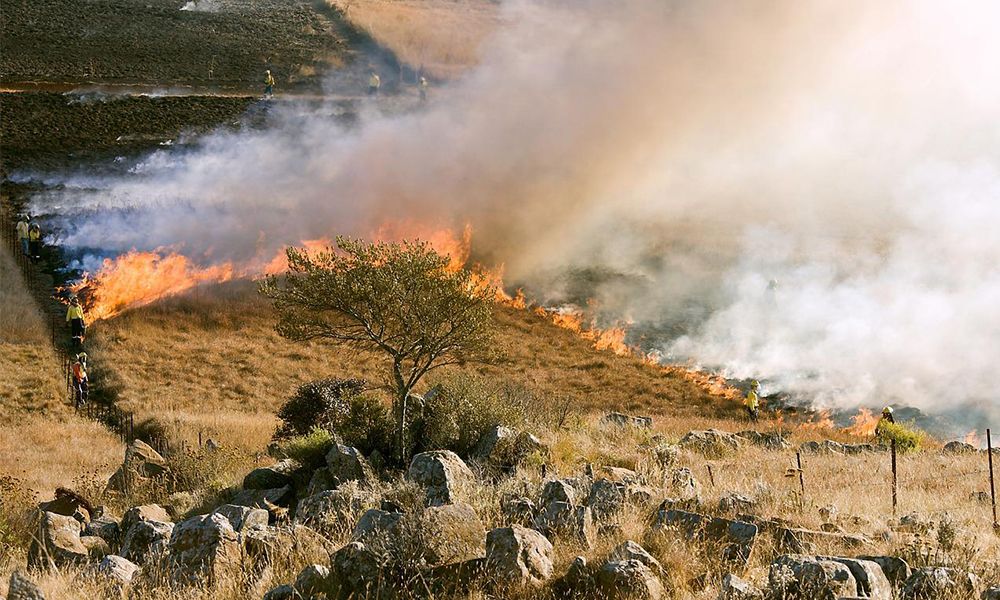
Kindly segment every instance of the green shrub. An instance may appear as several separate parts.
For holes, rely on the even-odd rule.
[[[274,440],[309,434],[313,428],[318,427],[333,431],[350,415],[350,398],[359,395],[367,383],[361,379],[347,379],[329,378],[306,383],[298,387],[294,395],[279,409],[277,416],[281,422],[274,436]]]
[[[301,464],[314,469],[322,466],[325,462],[325,457],[335,442],[333,434],[327,430],[320,427],[314,427],[309,433],[288,438],[281,442],[278,447],[280,455],[297,460]]]
[[[483,434],[491,427],[498,424],[516,428],[524,426],[526,406],[529,396],[519,387],[497,383],[479,376],[457,375],[439,381],[425,397],[425,404],[420,418],[414,423],[411,438],[418,452],[442,449],[451,450],[462,456],[467,456]]]
[[[347,400],[347,413],[342,420],[333,427],[334,432],[339,436],[344,444],[355,447],[367,456],[377,450],[385,457],[390,457],[393,453],[393,424],[386,406],[377,397],[360,394],[351,396]]]
[[[884,422],[879,425],[878,438],[879,443],[886,445],[890,445],[895,440],[897,452],[902,453],[920,449],[926,441],[927,437],[926,433],[916,428],[912,428],[900,423],[888,423]]]

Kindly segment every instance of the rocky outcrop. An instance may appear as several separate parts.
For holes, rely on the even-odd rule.
[[[346,599],[353,598],[377,598],[391,600],[396,596],[383,574],[387,567],[387,559],[377,553],[370,551],[362,542],[351,542],[333,553],[330,558],[330,587],[326,594],[328,598]]]
[[[140,567],[134,563],[116,555],[108,555],[101,560],[101,562],[94,567],[94,572],[99,578],[104,580],[108,583],[117,586],[125,586],[131,583],[133,579],[140,569]]]
[[[402,527],[404,534],[411,542],[418,541],[414,545],[417,561],[432,567],[456,563],[485,556],[485,526],[473,508],[469,504],[459,503],[426,508],[420,515],[408,515]]]
[[[510,470],[523,462],[525,458],[534,453],[545,455],[548,451],[547,447],[535,436],[527,432],[518,432],[502,425],[495,425],[486,431],[479,439],[471,454],[472,458],[481,464],[505,470]]]
[[[551,537],[559,537],[573,540],[589,548],[595,543],[597,533],[590,507],[578,506],[563,501],[554,501],[547,504],[537,516],[534,523],[536,529]]]
[[[272,465],[251,470],[244,478],[242,487],[246,490],[267,490],[281,488],[291,484],[293,475],[301,466],[298,462],[292,459],[284,459]]]
[[[268,525],[269,519],[269,515],[268,510],[257,508],[228,504],[219,507],[214,510],[212,514],[218,514],[224,517],[230,524],[234,530],[238,533],[246,529],[264,527]]]
[[[307,566],[301,570],[297,576],[293,585],[294,591],[303,598],[310,598],[324,594],[329,588],[329,581],[330,569],[323,565],[313,564]]]
[[[665,575],[665,571],[660,562],[651,555],[639,544],[631,540],[626,540],[611,551],[606,559],[610,562],[617,561],[636,560],[647,566],[651,571],[661,578]]]
[[[109,515],[102,515],[86,525],[83,531],[83,536],[90,536],[99,537],[106,541],[111,549],[117,549],[121,541],[122,532],[118,521]]]
[[[172,520],[167,510],[163,507],[157,504],[149,504],[134,507],[127,510],[123,516],[120,527],[122,531],[127,532],[132,526],[141,521],[171,522]]]
[[[642,562],[638,560],[631,559],[619,561],[608,561],[598,569],[594,577],[599,597],[606,600],[658,600],[664,596],[664,592],[662,584],[654,572]]]
[[[840,562],[802,555],[785,555],[780,557],[771,565],[769,573],[769,585],[771,594],[780,598],[808,600],[837,600],[841,598],[853,598],[858,596],[857,582],[848,567]]]
[[[540,585],[550,579],[553,573],[553,547],[547,538],[538,531],[515,525],[510,527],[491,530],[486,536],[485,563],[487,572],[498,585],[505,588],[515,588]]]
[[[708,516],[686,511],[661,507],[656,516],[653,527],[654,531],[669,528],[677,528],[690,539],[708,540],[723,545],[723,559],[745,563],[749,558],[758,534],[758,527],[751,523]]]
[[[7,600],[45,600],[45,596],[41,589],[38,585],[19,570],[14,570],[9,580]]]
[[[722,582],[718,600],[763,600],[765,594],[759,588],[735,575],[730,573],[724,576]]]
[[[41,517],[31,544],[29,548],[28,559],[28,565],[36,568],[53,567],[59,567],[72,564],[81,564],[86,562],[89,556],[88,549],[81,541],[82,524],[71,516],[59,515],[54,513],[44,512]]]
[[[474,475],[462,459],[453,452],[445,450],[439,450],[419,454],[413,457],[407,473],[407,478],[425,489],[427,506],[435,506],[453,503],[457,500],[457,490],[462,486],[474,480]]]
[[[776,432],[760,432],[752,430],[737,432],[736,436],[755,446],[770,450],[782,450],[791,447],[784,435]]]
[[[604,416],[601,421],[604,425],[619,427],[635,427],[648,429],[652,427],[652,417],[642,416],[632,416],[616,412],[612,412]]]
[[[174,580],[192,583],[207,582],[211,584],[217,583],[235,572],[239,564],[241,550],[237,535],[229,522],[222,514],[214,513],[193,517],[176,525],[171,535],[168,547],[168,564]]]
[[[355,448],[335,443],[326,456],[327,469],[335,485],[349,481],[366,482],[372,482],[376,479],[373,469],[360,451]]]
[[[707,430],[697,430],[688,432],[679,442],[679,446],[688,450],[698,452],[707,456],[717,456],[724,455],[737,450],[743,441],[741,438],[729,432],[713,429]]]
[[[155,521],[147,521],[143,520],[136,523],[129,528],[122,543],[120,554],[124,558],[141,565],[147,561],[164,554],[174,527],[174,523]]]
[[[126,449],[123,464],[110,478],[107,485],[109,490],[124,492],[142,481],[162,476],[169,470],[168,465],[164,458],[146,443],[139,440],[133,440]]]
[[[334,490],[327,490],[301,500],[296,508],[295,517],[296,523],[308,526],[322,533],[327,534],[349,531],[354,525],[358,516],[375,502],[374,498],[356,486],[348,486],[344,485]]]
[[[954,598],[975,596],[978,592],[980,585],[977,575],[956,569],[943,567],[925,567],[914,570],[903,586],[900,597],[903,600],[932,600],[940,598]]]

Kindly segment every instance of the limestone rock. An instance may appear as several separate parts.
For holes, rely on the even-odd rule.
[[[569,480],[561,479],[563,480],[551,480],[545,483],[541,496],[540,506],[545,507],[554,502],[561,502],[573,505],[577,505],[577,492],[575,488]]]
[[[486,569],[493,578],[504,586],[514,588],[539,585],[547,581],[553,575],[553,545],[540,532],[517,525],[510,527],[491,530],[486,536]]]
[[[15,570],[11,575],[8,587],[8,600],[45,600],[45,596],[41,589],[35,583],[19,570]]]
[[[952,441],[945,444],[942,450],[944,453],[955,454],[965,454],[977,452],[977,448],[970,444],[959,441]]]
[[[652,428],[652,418],[647,416],[633,416],[615,412],[606,414],[602,419],[603,424],[611,426],[623,427]]]
[[[654,531],[672,527],[678,528],[690,539],[708,540],[723,545],[723,559],[740,562],[745,562],[749,559],[759,531],[757,526],[748,522],[712,517],[691,512],[661,507],[656,516],[653,527]]]
[[[99,537],[106,541],[111,549],[116,549],[121,540],[121,536],[122,532],[118,521],[109,515],[104,515],[94,519],[86,525],[83,531],[83,536],[94,536]]]
[[[593,511],[594,518],[600,520],[620,513],[625,508],[627,499],[627,486],[622,483],[618,483],[605,479],[599,479],[592,485],[587,504]]]
[[[129,528],[122,543],[120,555],[125,558],[140,565],[151,559],[161,555],[165,552],[174,527],[174,523],[155,521],[147,521],[143,520],[136,523]]]
[[[298,462],[292,459],[284,459],[272,465],[251,470],[244,478],[242,487],[246,490],[267,490],[281,488],[292,483],[292,474],[302,466]]]
[[[873,556],[863,555],[856,558],[872,562],[878,565],[891,584],[895,587],[901,587],[910,576],[912,572],[908,564],[904,559],[892,556]]]
[[[453,452],[445,450],[439,450],[419,454],[413,457],[406,477],[426,489],[427,505],[432,506],[448,504],[455,502],[457,489],[463,485],[474,480],[474,475],[461,458]]]
[[[351,542],[335,552],[330,556],[331,573],[330,580],[332,589],[326,593],[330,598],[376,598],[390,600],[395,597],[391,587],[385,584],[383,573],[387,567],[385,558],[369,550],[360,542]]]
[[[398,544],[400,523],[403,517],[402,513],[385,511],[380,509],[369,509],[359,519],[352,534],[351,541],[360,541],[370,550],[379,554],[386,555]]]
[[[689,431],[678,443],[682,448],[700,453],[709,456],[723,455],[738,450],[743,439],[729,432],[714,429]]]
[[[523,462],[526,457],[536,452],[543,455],[548,454],[548,448],[535,436],[527,432],[518,432],[502,425],[495,425],[486,431],[479,439],[471,454],[473,458],[481,463],[507,470],[512,469]]]
[[[126,449],[123,464],[110,478],[107,486],[109,490],[127,491],[137,479],[139,480],[158,477],[168,472],[168,465],[164,458],[146,443],[135,439]]]
[[[278,515],[273,512],[273,507],[287,507],[292,500],[294,496],[291,486],[285,486],[278,488],[258,490],[256,489],[246,489],[236,494],[230,502],[231,504],[253,508],[262,508],[267,509],[272,512],[272,517],[277,519]]]
[[[298,594],[293,586],[288,584],[283,584],[270,590],[264,595],[262,600],[301,600],[301,596]]]
[[[791,446],[788,442],[785,436],[776,432],[760,432],[751,430],[736,433],[735,435],[753,445],[770,450],[781,450],[789,448]]]
[[[228,576],[238,568],[241,551],[237,535],[229,522],[222,514],[212,513],[207,515],[199,515],[177,524],[170,537],[168,563],[175,580],[189,582],[198,582],[206,580],[210,583],[216,583]]]
[[[92,559],[99,560],[112,553],[111,547],[109,545],[105,540],[97,536],[81,536],[80,539],[81,543],[87,548],[88,556]]]
[[[735,575],[730,573],[723,577],[721,588],[718,600],[761,600],[764,596],[763,592],[751,583],[746,581]]]
[[[631,559],[622,561],[610,561],[601,566],[595,576],[596,586],[601,598],[608,600],[658,600],[664,596],[663,586],[656,574],[640,561]]]
[[[94,572],[101,577],[114,584],[121,586],[128,585],[134,578],[140,567],[134,563],[116,555],[109,555],[104,557],[98,565],[94,568]]]
[[[131,508],[124,513],[121,523],[121,530],[126,532],[135,524],[141,521],[171,522],[172,520],[167,510],[163,507],[157,504],[149,504]]]
[[[951,568],[939,567],[925,567],[914,570],[903,586],[901,596],[902,600],[933,600],[939,598],[945,598],[967,596],[973,596],[978,592],[979,584],[978,578],[974,574]]]
[[[374,503],[375,499],[353,485],[342,485],[338,489],[325,491],[305,498],[300,501],[296,509],[295,518],[296,523],[308,526],[324,534],[329,534],[351,530],[360,514]]]
[[[507,524],[517,524],[527,527],[532,524],[536,513],[536,505],[528,498],[522,497],[506,498],[501,504],[501,512]]]
[[[596,542],[596,529],[590,507],[582,506],[575,506],[565,502],[555,501],[548,504],[535,519],[535,528],[547,535],[572,539],[589,548]]]
[[[607,561],[611,562],[616,561],[637,560],[645,565],[659,577],[665,576],[665,571],[660,562],[646,551],[642,546],[631,540],[626,540],[611,551],[608,556]]]
[[[47,512],[42,514],[28,553],[28,565],[36,568],[49,567],[60,567],[65,565],[85,563],[89,556],[88,548],[81,542],[80,536],[82,529],[82,524],[71,516],[60,515]]]
[[[720,513],[728,514],[732,515],[742,513],[753,513],[756,508],[756,502],[751,498],[735,492],[731,492],[722,496],[719,501],[718,509]]]
[[[302,596],[307,598],[324,593],[327,589],[327,580],[330,574],[330,569],[323,565],[313,564],[307,566],[300,571],[296,578],[293,586],[295,591]]]
[[[258,508],[252,508],[238,505],[229,504],[218,507],[214,510],[212,514],[219,514],[226,518],[232,527],[237,533],[247,529],[258,527],[264,527],[268,525],[269,518],[269,514],[267,510]]]
[[[857,597],[859,592],[856,580],[848,567],[840,562],[819,559],[815,557],[802,555],[782,555],[771,565],[769,577],[771,592],[779,597],[792,599],[797,598],[804,600],[835,600],[846,597]]]
[[[469,504],[459,503],[426,508],[421,515],[409,515],[401,527],[409,535],[419,532],[415,537],[419,540],[418,551],[420,562],[432,567],[450,564],[483,557],[485,553],[485,526],[473,508]]]
[[[339,484],[348,481],[371,482],[376,479],[373,469],[363,455],[355,448],[335,443],[326,456],[326,462],[333,481]]]

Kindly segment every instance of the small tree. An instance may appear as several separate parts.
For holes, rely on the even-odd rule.
[[[287,248],[289,271],[282,284],[276,276],[269,277],[259,285],[261,293],[271,299],[280,316],[276,329],[280,335],[292,340],[329,339],[385,354],[389,360],[391,386],[394,390],[398,429],[399,456],[405,462],[409,457],[406,437],[408,400],[413,389],[426,373],[446,365],[488,358],[493,332],[492,312],[495,289],[476,280],[469,270],[449,270],[449,259],[437,253],[425,242],[375,243],[337,238],[337,248],[317,253],[295,248]]]

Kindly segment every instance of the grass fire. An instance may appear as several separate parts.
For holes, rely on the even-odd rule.
[[[0,598],[208,600],[658,600],[749,599],[985,600],[1000,597],[995,367],[1000,325],[998,121],[1000,116],[998,6],[983,0],[947,5],[926,0],[871,3],[485,0],[39,0],[4,4],[0,71],[0,430]]]

